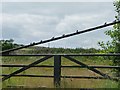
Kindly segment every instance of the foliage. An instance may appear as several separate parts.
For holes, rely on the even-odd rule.
[[[109,36],[110,36],[112,40],[107,42],[108,43],[101,42],[97,43],[103,48],[104,52],[109,53],[120,53],[120,23],[119,23],[114,25],[112,30],[109,30],[104,33]],[[116,9],[114,10],[118,13],[117,14],[115,17],[116,21],[119,21],[120,19],[120,0],[119,0],[115,2],[114,1],[114,5]],[[113,60],[113,64],[116,65],[120,66],[120,60],[119,62],[120,58],[120,57],[114,57]],[[117,76],[120,76],[120,69],[115,71],[117,72]]]
[[[0,40],[0,44],[2,51],[9,49],[10,49],[20,46],[20,45],[13,43],[15,41],[12,39],[8,39],[10,40]]]
[[[27,49],[18,50],[20,51],[17,53],[26,54],[26,53],[29,54],[27,53],[32,54],[74,54],[87,53],[98,53],[101,51],[99,49],[91,48],[87,49],[81,48],[51,48],[45,47],[33,46],[35,47],[31,47]]]

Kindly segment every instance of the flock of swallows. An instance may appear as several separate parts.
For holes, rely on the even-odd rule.
[[[56,38],[54,37],[53,37],[50,39],[47,40],[54,40]],[[58,38],[62,37],[65,37],[66,35],[64,33],[63,35]],[[32,45],[37,44],[34,42],[32,43],[29,44]],[[41,40],[39,43],[43,43],[44,41]],[[80,30],[76,30],[76,33],[80,32],[78,31]],[[103,24],[106,25],[108,23],[106,22]],[[116,22],[116,20],[112,21],[115,22]],[[45,41],[46,41],[46,40],[45,39]]]
[[[64,34],[61,36],[57,37],[53,37],[49,39],[45,40],[42,41],[41,39],[41,41],[36,43],[34,42],[22,47],[15,48],[10,50],[2,51],[2,53],[5,53],[16,50],[27,47],[32,46],[39,44],[40,44],[52,41],[63,38],[68,37],[73,35],[78,34],[82,32],[84,32],[84,31],[75,30],[77,31],[69,34]],[[98,27],[102,28],[101,27],[101,26],[105,26],[104,27],[118,23],[120,23],[120,19],[118,20],[114,20],[113,22],[109,23],[106,22],[102,25],[100,26],[94,27],[93,29],[89,28],[91,29],[86,29],[85,32],[88,32],[89,30],[93,30],[94,29],[95,30],[97,28],[98,30]]]

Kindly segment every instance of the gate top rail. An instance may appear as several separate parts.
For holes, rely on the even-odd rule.
[[[55,37],[49,38],[51,39],[43,40],[42,42],[42,40],[39,42],[34,43],[20,47],[7,50],[0,52],[0,54],[4,54],[8,53],[12,51],[18,50],[24,48],[30,47],[36,45],[45,43],[57,40],[69,37],[80,34],[88,32],[93,31],[97,29],[103,28],[109,26],[119,23],[120,23],[120,21],[116,21],[116,20],[112,22],[107,24],[105,22],[105,24],[94,27],[88,29],[82,30],[84,31],[79,31],[77,30],[76,32],[68,34],[64,34],[61,36]]]
[[[120,53],[101,53],[103,54],[95,53],[83,53],[81,54],[22,54],[24,55],[20,54],[12,54],[14,55],[10,54],[12,55],[8,54],[4,54],[1,56],[59,56],[57,55],[62,56],[120,56]]]

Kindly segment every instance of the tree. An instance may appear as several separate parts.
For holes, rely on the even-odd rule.
[[[105,52],[110,53],[120,53],[120,23],[114,25],[112,30],[109,30],[104,33],[109,36],[110,36],[112,40],[107,42],[108,43],[100,42],[98,43],[103,49]],[[117,15],[115,17],[116,21],[119,21],[120,19],[120,0],[118,0],[114,2],[115,10],[117,13]],[[113,65],[120,66],[120,57],[116,57],[118,56],[112,58],[113,62]],[[120,69],[116,69],[115,72],[116,70],[116,75],[120,77]],[[119,84],[120,86],[120,83]]]
[[[114,25],[112,30],[109,30],[105,32],[105,34],[111,37],[112,41],[108,41],[107,43],[102,42],[98,42],[99,45],[103,48],[105,52],[110,53],[120,53],[120,23],[118,24],[116,24]],[[116,21],[120,20],[120,0],[119,0],[115,2],[114,5],[116,8],[117,15],[115,16],[116,20]],[[115,65],[120,65],[120,63],[116,58],[116,56],[114,60],[115,61],[113,61]]]
[[[8,39],[10,40],[0,40],[0,44],[1,48],[2,51],[14,48],[20,46],[18,44],[12,43],[15,41],[12,39]]]

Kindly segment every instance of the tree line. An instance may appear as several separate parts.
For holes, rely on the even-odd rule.
[[[33,46],[35,47],[30,47],[27,49],[18,50],[19,54],[20,52],[24,54],[26,53],[33,54],[44,54],[42,53],[47,54],[49,53],[54,54],[58,54],[63,53],[61,54],[66,53],[64,54],[71,53],[75,53],[73,54],[77,53],[75,54],[80,53],[99,53],[100,51],[100,49],[90,48],[87,49],[83,48],[73,48],[75,49],[71,48],[55,48],[53,47],[49,48],[51,47],[47,47]],[[14,48],[22,46],[25,46],[23,45],[14,43],[14,40],[12,39],[8,39],[10,40],[0,40],[0,44],[2,48],[2,51]]]

